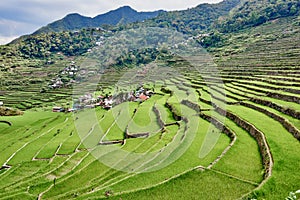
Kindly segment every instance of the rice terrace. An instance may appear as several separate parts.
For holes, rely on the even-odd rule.
[[[300,3],[292,0],[280,1],[251,1],[226,0],[215,4],[202,4],[191,9],[176,11],[138,12],[126,6],[95,18],[85,18],[81,15],[71,14],[38,30],[33,34],[23,36],[0,48],[0,199],[138,199],[249,199],[296,200],[300,198]],[[119,16],[122,9],[123,14],[118,22],[114,22]],[[98,24],[102,18],[107,23]]]

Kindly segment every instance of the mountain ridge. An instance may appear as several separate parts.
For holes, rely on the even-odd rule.
[[[199,32],[208,31],[212,26],[218,18],[228,15],[230,11],[241,3],[241,0],[224,0],[218,3],[203,3],[193,8],[185,10],[165,12],[154,18],[148,21],[152,21],[162,27],[171,27],[176,28],[177,31],[185,33],[193,34],[198,34]]]
[[[86,28],[100,27],[103,25],[112,25],[125,24],[135,22],[140,22],[147,19],[153,18],[166,11],[160,10],[149,12],[139,12],[135,10],[129,6],[123,6],[113,10],[112,10],[103,14],[100,14],[94,17],[90,17],[84,16],[78,13],[72,13],[68,14],[63,18],[55,21],[47,25],[42,27],[34,32],[33,35],[43,33],[54,32],[71,31]]]
[[[123,16],[136,16],[136,13],[144,13],[144,17],[150,12],[137,12],[128,6],[124,6],[106,13],[93,17],[84,17],[77,13],[73,13],[69,14],[61,20],[56,21],[52,23],[63,23],[62,27],[69,25],[70,30],[66,30],[64,34],[50,29],[46,30],[40,30],[41,34],[36,33],[30,35],[22,36],[9,44],[13,45],[10,48],[13,54],[21,56],[25,58],[45,58],[60,51],[64,53],[66,56],[82,54],[95,45],[95,39],[93,35],[94,31],[107,31],[116,32],[129,29],[134,29],[144,27],[151,27],[170,28],[182,33],[186,33],[197,38],[198,42],[205,48],[216,47],[220,47],[226,45],[226,35],[228,31],[224,31],[224,28],[228,28],[226,23],[235,18],[238,13],[237,10],[243,8],[240,15],[247,11],[256,11],[260,8],[255,7],[255,1],[260,2],[260,0],[254,0],[251,4],[251,9],[245,6],[247,3],[237,0],[226,0],[213,4],[202,4],[190,9],[179,11],[162,12],[156,17],[136,23],[131,23]],[[104,27],[104,30],[100,29],[95,29],[95,24],[91,23],[93,19],[97,19],[97,23],[102,23],[106,22],[105,18],[109,18],[111,24],[124,23],[125,25],[118,24]],[[251,26],[237,26],[239,30],[261,25],[253,23]],[[274,12],[279,14],[280,8],[275,3]],[[293,23],[300,24],[300,17],[293,19]],[[119,17],[116,19],[110,18],[112,14]],[[288,0],[283,5],[287,4],[296,0]],[[285,15],[278,15],[277,18],[286,17]],[[224,22],[224,26],[218,26],[220,22]],[[256,15],[259,17],[264,14],[263,12]],[[298,9],[300,4],[296,4],[295,8]],[[9,55],[9,52],[4,52],[3,55]],[[244,17],[245,21],[249,21],[247,17]],[[265,3],[271,0],[264,0]],[[75,35],[74,30],[78,30]],[[260,10],[266,10],[264,7]],[[104,21],[100,22],[99,18]],[[295,13],[299,13],[297,9]],[[267,9],[270,6],[266,5]],[[132,21],[135,19],[131,17]],[[81,20],[74,20],[77,18]]]

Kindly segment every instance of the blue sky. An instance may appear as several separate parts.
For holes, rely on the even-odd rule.
[[[62,18],[69,13],[78,13],[85,16],[93,17],[99,14],[101,14],[125,5],[128,5],[139,11],[152,11],[161,9],[166,10],[180,10],[194,7],[202,3],[216,3],[221,1],[219,0],[62,0],[0,0],[0,44],[4,44],[21,35],[30,34],[42,26],[44,26],[54,21]]]

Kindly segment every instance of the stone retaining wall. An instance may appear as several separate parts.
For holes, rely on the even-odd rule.
[[[225,116],[234,122],[239,126],[244,129],[256,140],[259,147],[261,156],[262,156],[262,160],[264,168],[264,179],[265,179],[271,176],[273,164],[273,161],[269,146],[265,138],[264,134],[260,131],[253,125],[234,114],[217,107],[216,109],[215,107],[216,112],[217,112],[222,115]]]
[[[265,114],[279,122],[285,127],[285,129],[289,131],[296,139],[300,141],[300,131],[293,125],[287,120],[284,118],[263,108],[256,106],[252,104],[248,104],[248,103],[243,102],[240,104],[247,107],[261,112]]]

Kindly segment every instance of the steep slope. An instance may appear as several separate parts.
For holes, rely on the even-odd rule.
[[[165,11],[159,10],[161,11],[147,12],[138,12],[127,5],[116,10],[114,10],[104,14],[96,16],[93,20],[95,25],[110,24],[110,25],[125,24],[135,22],[139,22],[144,20],[147,19],[156,17],[156,16]]]
[[[32,34],[38,34],[50,32],[59,32],[63,31],[80,29],[84,27],[92,27],[94,23],[92,18],[90,17],[86,17],[76,13],[71,13],[73,14],[69,14],[62,19],[59,20],[51,23],[39,29],[35,32]]]
[[[92,27],[99,27],[106,24],[115,25],[111,28],[114,30],[120,30],[134,28],[143,26],[148,27],[171,27],[182,33],[197,34],[202,32],[206,32],[211,28],[213,23],[221,16],[226,16],[232,8],[239,4],[240,0],[226,0],[216,4],[201,4],[194,8],[188,10],[167,12],[162,11],[148,12],[138,12],[127,6],[109,12],[92,18],[82,16],[76,13],[67,15],[65,18],[54,22],[45,27],[43,27],[31,35],[21,37],[13,41],[11,44],[16,45],[17,49],[22,56],[33,58],[45,58],[49,56],[49,54],[61,51],[66,55],[78,55],[83,53],[94,45],[95,45],[95,41],[91,38],[93,34],[93,30],[88,37],[86,37],[86,31],[80,29],[90,29]],[[75,43],[74,43],[65,37],[66,34],[73,35],[77,38]],[[81,37],[77,37],[79,35],[85,35],[82,37],[87,39],[79,41]],[[71,32],[75,30],[79,31],[75,34]],[[69,33],[59,33],[62,31],[65,31]]]
[[[238,22],[233,19],[239,15],[242,22],[235,28],[220,34],[222,45],[207,46],[219,69],[219,77],[224,83],[224,93],[216,84],[216,78],[211,78],[203,71],[200,78],[198,71],[194,74],[188,65],[182,67],[185,78],[178,76],[171,79],[166,75],[167,88],[185,94],[192,88],[192,93],[199,94],[199,104],[202,116],[210,116],[215,110],[218,116],[225,115],[225,126],[236,133],[237,141],[215,166],[205,168],[201,167],[184,174],[177,172],[183,168],[199,161],[198,150],[208,123],[199,118],[201,125],[192,145],[183,158],[176,161],[168,168],[151,173],[137,174],[132,173],[128,174],[110,169],[94,160],[81,144],[69,114],[57,114],[48,112],[41,115],[25,112],[24,116],[29,117],[10,129],[2,128],[2,166],[0,188],[0,199],[12,198],[29,199],[37,197],[63,199],[93,199],[97,198],[124,199],[196,199],[200,197],[207,199],[285,199],[290,193],[300,189],[300,177],[297,172],[299,167],[299,139],[293,138],[299,134],[300,89],[300,19],[291,7],[284,11],[280,3],[273,4],[275,13],[282,13],[269,18],[266,22],[248,21],[248,16],[255,11],[257,20],[264,17],[269,0],[255,0],[237,7],[226,20],[228,27]],[[55,81],[59,77],[63,82],[67,77],[61,77],[63,70],[69,70],[71,66],[79,66],[82,58],[78,55],[96,41],[94,29],[76,32],[38,34],[18,44],[22,47],[15,51],[31,57],[21,60],[13,50],[19,46],[0,46],[1,63],[0,68],[0,99],[7,105],[26,109],[34,107],[49,109],[55,104],[70,106],[67,99],[73,94],[72,88],[58,88],[54,90],[41,90],[53,77]],[[170,26],[180,31],[190,33],[217,32],[212,26],[216,19],[228,14],[227,10],[233,5],[226,1],[227,8],[205,4],[193,9],[162,14],[155,19],[132,25]],[[115,72],[111,71],[102,76],[98,88],[109,88],[123,76],[121,70]],[[97,116],[103,116],[101,122],[110,125],[107,132],[124,134],[124,130],[119,129],[115,131],[113,126],[121,117],[110,121],[110,116],[98,110]],[[218,98],[227,104],[227,114],[210,103],[214,93],[220,96],[226,95],[225,100]],[[81,121],[88,135],[99,135],[99,131],[94,128],[92,121]],[[124,147],[138,152],[147,146],[139,140],[130,148]],[[165,134],[161,134],[160,140],[153,143],[164,145],[170,134],[167,128]],[[97,71],[97,66],[91,60],[83,71]],[[172,109],[163,108],[167,101],[149,100],[160,104],[164,110],[172,115]],[[137,113],[142,112],[145,117],[144,103],[139,103],[139,107],[132,107]],[[50,51],[52,57],[47,57],[32,65],[36,58],[47,56]],[[259,135],[263,135],[263,146],[258,146],[260,140],[254,140]],[[168,98],[169,94],[164,94],[161,87],[153,89]],[[81,120],[90,113],[78,112]],[[266,181],[261,183],[260,176],[268,174]],[[192,123],[186,123],[187,130],[196,126]],[[177,65],[186,65],[181,59]],[[151,57],[151,52],[145,52],[144,55]],[[212,39],[216,39],[216,33],[210,35]],[[146,164],[137,159],[135,163]],[[290,1],[286,0],[284,4],[288,6]],[[132,141],[127,140],[126,146]],[[214,153],[215,158],[220,154]],[[129,54],[128,58],[135,58]],[[36,126],[28,128],[31,124]]]
[[[127,23],[143,21],[143,20],[155,17],[160,13],[165,12],[161,10],[160,11],[148,12],[138,12],[130,7],[129,6],[125,6],[117,9],[104,14],[99,15],[93,18],[89,17],[86,17],[76,13],[70,14],[63,18],[37,30],[34,34],[37,34],[51,32],[58,32],[72,30],[78,30],[84,28],[95,27],[99,27],[102,25],[106,24],[110,25],[125,24]]]
[[[170,27],[175,28],[177,31],[185,33],[195,34],[209,30],[218,18],[228,15],[230,11],[240,3],[240,0],[225,0],[221,2],[216,4],[210,4],[206,3],[198,5],[197,7],[185,10],[177,11],[166,12],[162,13],[156,17],[145,21],[143,24],[129,24],[121,28],[134,28],[138,26],[149,26]]]
[[[296,0],[283,0],[285,1],[277,0],[248,0],[250,1],[245,1],[241,4],[232,10],[230,14],[227,18],[219,20],[217,27],[223,32],[232,32],[240,30],[245,28],[250,27],[256,26],[264,23],[268,21],[283,17],[293,16],[299,14],[300,8],[300,2]]]

